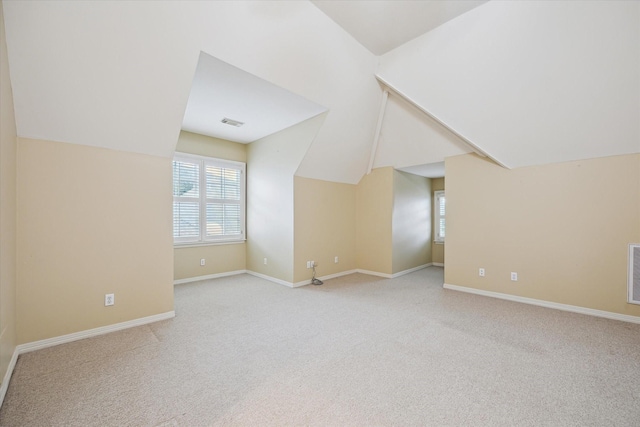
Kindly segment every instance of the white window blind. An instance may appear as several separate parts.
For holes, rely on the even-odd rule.
[[[200,167],[199,162],[185,159],[182,159],[173,161],[173,217],[174,241],[182,241],[199,240],[200,236],[200,216],[199,173]]]
[[[173,226],[175,243],[200,243],[222,241],[239,241],[245,239],[245,164],[243,163],[189,155],[177,154],[173,162]]]
[[[434,214],[435,236],[434,240],[437,242],[444,242],[445,238],[445,220],[446,206],[445,191],[434,191],[434,198],[435,199],[434,206]]]

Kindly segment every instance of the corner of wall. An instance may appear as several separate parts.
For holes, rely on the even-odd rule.
[[[392,270],[393,274],[409,270],[432,263],[432,250],[431,246],[432,224],[431,180],[421,176],[394,170],[393,177],[392,250]]]
[[[294,182],[294,278],[295,284],[312,278],[312,270],[305,265],[309,261],[315,261],[318,265],[316,271],[317,278],[337,275],[355,269],[355,256],[356,250],[355,237],[356,185],[350,184],[324,181],[296,176]]]
[[[1,89],[0,94],[0,234],[2,238],[0,242],[0,379],[2,383],[0,391],[0,405],[4,396],[15,360],[15,349],[17,344],[16,323],[16,289],[17,285],[16,228],[16,207],[17,191],[16,187],[17,173],[17,135],[12,86],[10,76],[5,30],[3,3],[0,1],[0,85]]]
[[[374,169],[369,175],[364,175],[356,187],[356,269],[371,271],[389,275],[393,274],[392,249],[393,245],[392,232],[393,204],[393,166]]]
[[[294,281],[294,175],[310,145],[316,136],[326,116],[322,114],[249,144],[247,156],[247,270],[291,283]]]

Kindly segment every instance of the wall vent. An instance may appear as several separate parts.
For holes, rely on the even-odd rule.
[[[629,291],[628,298],[628,303],[640,304],[640,244],[629,244],[629,259],[628,282]]]
[[[237,127],[241,127],[245,123],[235,120],[224,117],[221,121],[222,123]]]

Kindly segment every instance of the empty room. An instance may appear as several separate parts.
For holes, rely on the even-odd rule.
[[[348,426],[389,425],[460,426],[638,426],[640,418],[640,1],[446,1],[274,1],[0,0],[0,426],[134,426],[295,425]]]

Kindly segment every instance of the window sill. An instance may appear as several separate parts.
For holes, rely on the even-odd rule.
[[[183,248],[193,247],[212,246],[227,245],[238,244],[242,244],[246,243],[246,239],[241,240],[226,241],[212,242],[194,242],[178,243],[174,243],[174,249]]]

